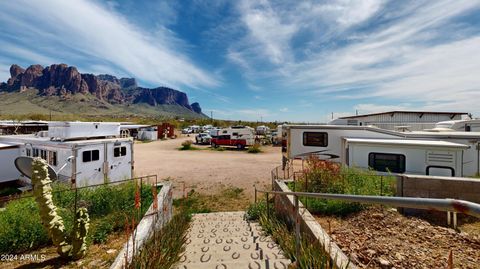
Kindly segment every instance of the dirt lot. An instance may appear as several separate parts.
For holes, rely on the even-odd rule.
[[[184,140],[195,140],[192,134],[190,137],[182,137],[170,140],[158,141],[147,143],[136,143],[134,148],[135,168],[135,176],[155,174],[158,175],[159,179],[170,178],[176,183],[175,186],[180,191],[183,182],[186,182],[187,187],[193,188],[197,191],[203,193],[210,193],[219,191],[227,187],[233,186],[244,189],[244,193],[249,197],[253,197],[253,185],[262,186],[266,184],[270,184],[270,171],[275,167],[281,164],[281,149],[277,147],[266,146],[262,147],[262,153],[256,154],[250,154],[243,150],[229,149],[222,151],[211,150],[209,146],[195,146],[202,150],[192,150],[182,151],[178,150]]]
[[[422,219],[411,217],[406,217],[391,209],[373,207],[345,218],[341,218],[329,216],[320,216],[316,217],[323,228],[328,232],[343,251],[361,268],[447,268],[449,252],[452,250],[453,268],[480,268],[480,232],[470,229],[464,229],[460,227],[461,233],[452,229],[434,225]]]

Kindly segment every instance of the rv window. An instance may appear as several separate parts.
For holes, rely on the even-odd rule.
[[[51,165],[56,166],[57,164],[57,152],[53,151],[49,151],[48,159],[48,163]]]
[[[45,160],[47,160],[47,151],[45,150],[40,150],[40,157]]]
[[[238,136],[238,133],[235,132],[231,134],[234,136]]]
[[[116,157],[125,156],[126,154],[126,147],[115,147],[114,150],[114,157]]]
[[[26,156],[30,157],[31,155],[31,149],[26,149]]]
[[[453,168],[444,166],[428,166],[426,170],[426,175],[439,176],[454,177],[455,175],[455,171]]]
[[[400,154],[378,153],[369,153],[369,167],[377,171],[385,172],[402,173],[406,171],[405,165],[405,155]]]
[[[304,132],[303,135],[303,145],[306,146],[328,147],[328,133],[322,132]]]
[[[33,157],[38,157],[39,155],[39,150],[35,148],[33,148]]]
[[[85,162],[91,162],[91,151],[84,151],[82,154],[82,161]]]
[[[225,130],[221,133],[226,134],[227,132],[227,130]]]
[[[92,161],[96,161],[99,160],[99,150],[93,150],[92,153]]]
[[[99,160],[99,150],[93,150],[91,151],[84,151],[82,154],[82,161],[84,162],[88,162],[95,161]]]

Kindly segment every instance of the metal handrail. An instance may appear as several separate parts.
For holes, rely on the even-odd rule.
[[[257,190],[255,185],[255,204],[257,201],[257,193],[265,193],[267,202],[267,215],[269,215],[269,207],[268,202],[269,198],[269,194],[280,195],[292,195],[294,199],[295,223],[295,251],[298,258],[301,250],[300,220],[299,201],[299,197],[307,197],[328,199],[362,203],[390,205],[392,206],[419,209],[432,209],[442,211],[463,213],[469,215],[480,218],[480,204],[475,203],[463,200],[451,199],[425,198],[405,197],[377,196],[357,195],[320,193],[300,192],[289,192],[277,191]],[[450,221],[450,213],[448,216]]]
[[[361,203],[389,205],[399,207],[422,209],[433,209],[435,210],[462,213],[480,218],[480,205],[469,201],[453,199],[424,198],[410,197],[373,196],[361,195],[337,194],[321,193],[299,192],[285,192],[275,191],[257,190],[255,187],[255,192],[284,195],[290,195],[294,196],[319,198]]]

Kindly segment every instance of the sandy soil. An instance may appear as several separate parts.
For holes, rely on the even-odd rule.
[[[480,248],[480,234],[461,232],[457,232],[452,229],[434,225],[424,220],[413,217],[406,217],[393,210],[380,207],[372,207],[368,209],[345,218],[329,216],[316,216],[317,220],[346,254],[361,268],[447,268],[449,251],[452,251],[453,262],[454,268],[479,268],[480,260],[479,252]]]
[[[262,153],[256,154],[250,154],[243,150],[227,149],[224,151],[215,151],[210,149],[210,146],[204,146],[194,145],[202,150],[194,150],[182,151],[178,150],[184,140],[190,140],[194,141],[194,135],[188,137],[182,137],[170,140],[158,141],[147,143],[136,143],[134,148],[135,168],[135,175],[138,176],[157,174],[159,179],[171,178],[174,183],[177,190],[181,188],[184,181],[188,188],[194,188],[196,192],[207,193],[217,192],[227,187],[236,187],[244,189],[244,193],[249,197],[253,197],[253,188],[254,184],[261,187],[271,182],[270,173],[272,169],[281,164],[281,149],[277,147],[266,146],[262,147]]]

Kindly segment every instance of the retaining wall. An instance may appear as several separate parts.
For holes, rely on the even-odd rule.
[[[335,262],[337,268],[345,268],[356,269],[357,267],[351,263],[346,255],[341,250],[336,243],[332,240],[328,234],[320,225],[311,214],[309,211],[304,208],[303,204],[299,200],[300,214],[301,218],[300,221],[301,231],[311,237],[319,241],[324,248],[326,252],[330,254],[331,259]],[[295,209],[293,196],[275,195],[275,209],[276,213],[281,215],[288,220],[293,226],[295,223]],[[275,191],[291,192],[291,191],[285,183],[276,179],[273,186]]]
[[[122,249],[109,269],[121,269],[126,268],[126,264],[131,262],[133,256],[137,254],[147,240],[151,238],[154,230],[157,231],[161,229],[172,217],[172,190],[171,183],[164,183],[160,191],[157,196],[158,209],[155,210],[152,203],[146,213],[137,226],[133,234],[135,234],[135,242],[132,234],[124,245]]]
[[[470,178],[448,177],[425,176],[415,175],[401,175],[397,177],[397,196],[410,197],[435,198],[447,198],[465,200],[476,203],[480,203],[480,179]]]

